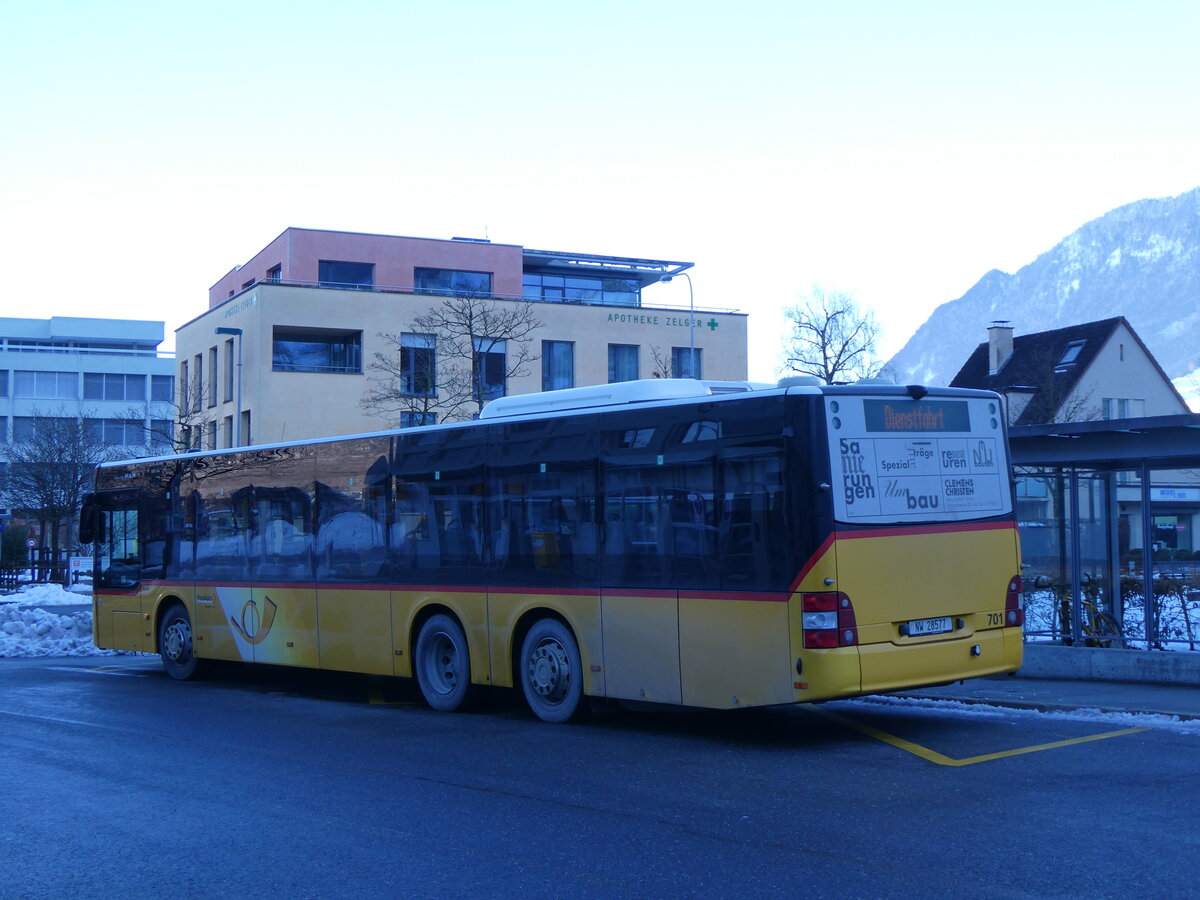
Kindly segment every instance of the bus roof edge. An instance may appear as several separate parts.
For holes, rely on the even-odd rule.
[[[712,393],[704,383],[691,379],[644,379],[632,381],[501,397],[489,402],[480,413],[480,419],[494,419],[558,411],[608,407],[626,404],[707,397]]]

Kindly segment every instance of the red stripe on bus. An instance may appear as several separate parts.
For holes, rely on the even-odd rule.
[[[448,585],[421,585],[340,583],[292,583],[206,582],[197,584],[198,591],[208,588],[248,588],[292,590],[316,590],[391,591],[442,593],[483,593],[540,597],[558,596],[644,598],[716,599],[741,602],[787,602],[791,594],[779,592],[746,592],[715,590],[709,591],[621,588],[617,589],[599,588],[556,588],[500,587]],[[163,587],[191,587],[194,582],[153,581],[143,584]]]
[[[506,595],[571,596],[596,597],[602,593],[600,588],[563,588],[541,589],[535,590],[517,587],[490,587],[485,589],[489,594]]]
[[[793,593],[798,590],[801,583],[817,563],[829,550],[832,546],[835,537],[835,533],[831,533],[823,540],[821,544],[805,563],[792,583],[790,591]]]
[[[708,592],[689,590],[679,592],[679,599],[715,599],[742,602],[786,602],[791,598],[789,594],[778,592],[763,592],[759,593],[718,591]]]
[[[1011,530],[1017,526],[1014,520],[988,522],[909,526],[849,531],[835,531],[836,540],[899,536],[997,530]]]

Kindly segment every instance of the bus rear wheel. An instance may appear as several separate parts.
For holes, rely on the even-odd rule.
[[[471,681],[470,656],[465,634],[456,620],[446,614],[436,614],[426,621],[420,629],[414,655],[415,674],[422,694],[430,707],[439,711],[454,711],[462,707],[467,698]]]
[[[194,654],[192,629],[189,616],[185,607],[179,603],[173,603],[165,611],[160,620],[158,634],[158,649],[165,669],[172,678],[179,680],[187,680],[196,676],[200,668],[200,662]]]
[[[580,653],[575,639],[569,628],[557,619],[547,618],[537,621],[525,636],[519,661],[519,677],[526,700],[533,713],[543,721],[553,724],[560,724],[581,719],[587,710],[583,701],[583,677]]]

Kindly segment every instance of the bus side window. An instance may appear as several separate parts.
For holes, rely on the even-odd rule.
[[[733,590],[761,590],[778,589],[796,570],[795,547],[804,545],[795,540],[792,547],[780,542],[788,532],[783,487],[783,462],[781,449],[761,446],[728,447],[721,462],[721,481],[723,485],[722,514],[719,530],[718,553],[723,565],[722,587]]]
[[[101,509],[99,525],[100,539],[97,560],[98,567],[96,578],[99,585],[112,588],[127,588],[137,584],[141,576],[141,564],[138,535],[138,512],[136,507],[109,507]]]

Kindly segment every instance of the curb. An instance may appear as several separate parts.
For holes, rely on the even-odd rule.
[[[1200,652],[1151,651],[1067,646],[1028,641],[1024,646],[1024,662],[1016,677],[1087,681],[1108,681],[1138,684],[1190,685],[1200,687]]]

